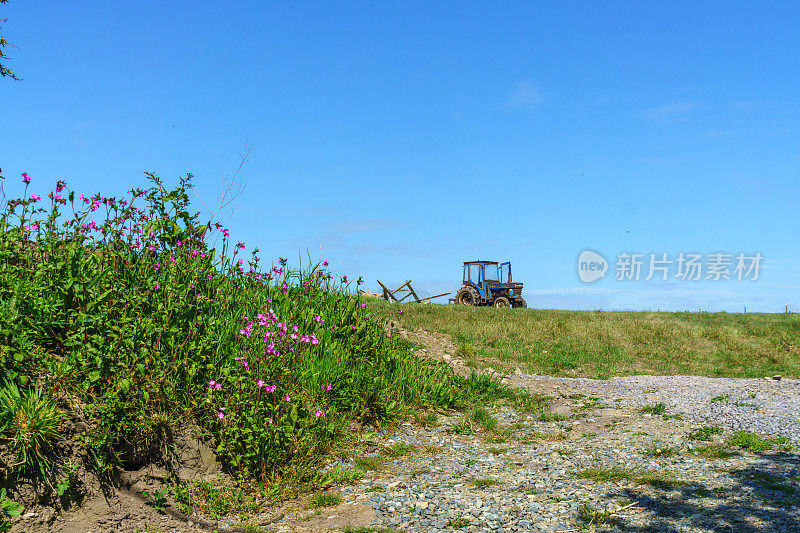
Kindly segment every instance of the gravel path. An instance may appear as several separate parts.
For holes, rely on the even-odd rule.
[[[470,435],[455,430],[464,425],[464,413],[440,413],[438,424],[427,427],[411,421],[364,439],[350,455],[328,465],[328,469],[361,469],[373,465],[356,484],[329,488],[343,497],[343,503],[334,507],[286,513],[265,528],[273,532],[346,531],[398,531],[438,533],[455,531],[518,532],[626,531],[645,532],[800,532],[800,458],[780,444],[758,454],[729,443],[732,432],[740,430],[786,439],[800,445],[800,380],[717,379],[688,376],[638,376],[600,380],[525,375],[518,373],[501,377],[506,384],[553,397],[550,413],[545,416],[502,409],[494,413],[499,425],[490,432],[476,426]],[[427,346],[418,355],[447,360],[459,374],[471,371],[455,355],[455,347],[444,336],[400,331],[403,336]],[[642,413],[639,408],[664,403],[664,413]],[[697,431],[709,425],[719,429],[705,433]]]
[[[552,390],[571,391],[581,391],[586,394],[606,398],[623,398],[623,403],[636,408],[663,402],[670,411],[709,424],[732,430],[743,430],[788,438],[795,444],[800,445],[800,418],[797,411],[800,406],[800,381],[787,379],[744,379],[712,378],[693,376],[636,376],[599,380],[580,378],[558,378],[519,374],[514,381],[514,385],[531,390],[540,390],[543,383]]]
[[[588,396],[570,401],[571,418],[550,422],[508,410],[497,413],[501,430],[459,436],[451,430],[463,420],[460,414],[442,416],[438,427],[423,427],[409,423],[383,434],[348,460],[336,462],[330,468],[353,468],[363,463],[363,457],[383,460],[381,466],[353,485],[331,489],[343,496],[344,504],[320,511],[316,528],[304,526],[303,517],[289,514],[267,530],[279,532],[324,530],[325,521],[351,515],[353,525],[416,532],[602,531],[725,531],[755,533],[765,531],[800,531],[800,460],[793,454],[773,452],[758,454],[732,449],[730,457],[706,457],[704,447],[724,442],[726,434],[715,435],[710,442],[692,441],[686,436],[699,425],[689,420],[642,414],[620,404],[610,406]],[[400,442],[409,452],[395,458],[387,450],[395,450]],[[616,473],[617,478],[591,477],[591,472]]]

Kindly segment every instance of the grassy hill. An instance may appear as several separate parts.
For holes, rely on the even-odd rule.
[[[459,352],[473,365],[489,364],[512,371],[516,366],[524,373],[573,377],[608,378],[614,376],[642,374],[661,375],[699,375],[717,377],[762,377],[779,373],[787,377],[800,377],[800,314],[767,314],[571,311],[548,310],[476,308],[447,305],[393,305],[384,303],[379,307],[384,316],[394,318],[407,328],[417,328],[449,335],[459,347]]]

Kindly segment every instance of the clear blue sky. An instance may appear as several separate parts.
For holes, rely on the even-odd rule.
[[[22,81],[0,80],[0,160],[9,193],[17,193],[19,172],[30,172],[37,193],[61,178],[81,192],[117,194],[143,182],[143,170],[153,170],[170,180],[187,171],[195,173],[198,193],[209,206],[219,200],[221,178],[234,172],[246,143],[254,143],[253,155],[244,169],[246,188],[226,222],[233,236],[263,250],[268,258],[322,255],[348,275],[395,283],[410,279],[429,293],[458,287],[463,259],[510,259],[531,307],[594,309],[707,309],[775,311],[800,307],[800,248],[797,233],[800,204],[800,5],[795,2],[732,3],[726,2],[340,2],[267,1],[69,2],[12,0],[0,7],[4,36],[19,48],[7,50]],[[613,262],[620,252],[691,253],[762,253],[759,281],[616,281]],[[580,282],[575,265],[578,254],[589,247],[611,261],[609,276],[589,286]]]

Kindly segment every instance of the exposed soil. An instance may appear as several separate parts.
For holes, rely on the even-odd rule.
[[[167,506],[162,514],[142,492],[162,489],[170,473],[167,468],[168,463],[175,465],[175,473],[183,480],[202,480],[217,483],[231,483],[230,479],[223,471],[210,446],[195,436],[190,429],[182,429],[174,438],[174,454],[168,458],[163,458],[158,450],[128,450],[126,464],[107,479],[93,468],[94,460],[78,443],[81,433],[87,428],[78,415],[73,415],[62,423],[60,433],[64,437],[51,452],[52,462],[51,475],[43,482],[35,482],[33,477],[16,471],[13,467],[13,455],[6,449],[0,448],[0,480],[7,489],[9,498],[25,507],[23,515],[12,522],[12,532],[40,533],[45,532],[82,533],[86,532],[146,530],[155,527],[159,530],[174,531],[197,531],[199,527],[213,529],[216,524],[196,519],[191,520]],[[69,487],[60,496],[56,489],[57,483],[67,478],[63,468],[69,464],[78,465]]]

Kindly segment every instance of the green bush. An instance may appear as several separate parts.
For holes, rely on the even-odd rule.
[[[263,268],[256,248],[245,258],[246,243],[234,242],[221,224],[203,223],[189,209],[190,174],[169,190],[158,176],[149,173],[150,188],[130,190],[127,197],[78,196],[61,180],[45,198],[28,192],[30,177],[24,174],[25,192],[0,214],[0,364],[10,380],[26,390],[42,375],[85,403],[90,427],[85,439],[100,467],[108,468],[118,462],[138,462],[164,449],[171,439],[172,420],[193,420],[216,439],[218,454],[239,476],[265,480],[294,466],[313,463],[350,420],[367,422],[397,417],[407,405],[450,408],[465,404],[467,399],[520,398],[486,377],[458,378],[449,367],[416,360],[404,342],[388,336],[369,305],[352,292],[346,275],[334,280],[325,262],[289,268],[285,259]]]

